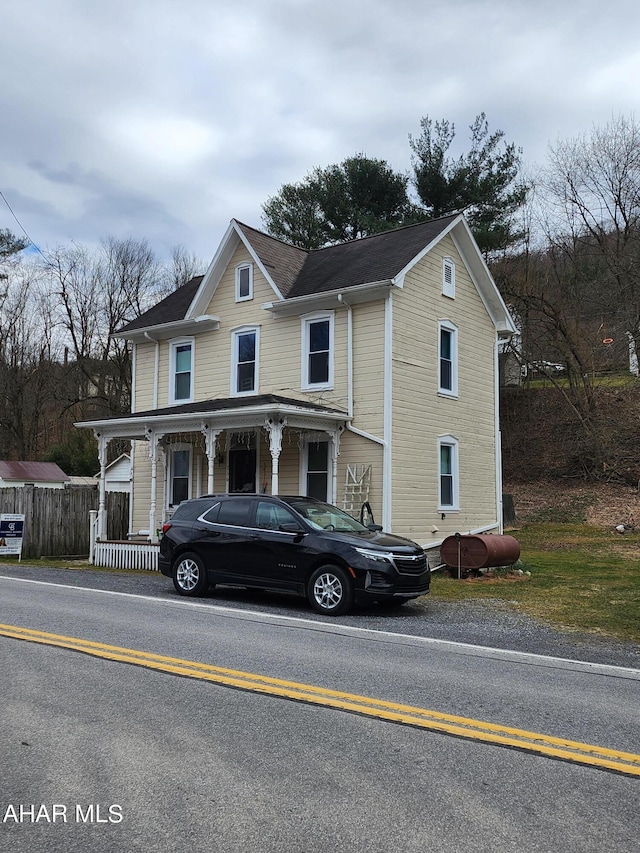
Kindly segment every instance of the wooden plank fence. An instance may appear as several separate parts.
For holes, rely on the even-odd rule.
[[[0,488],[0,513],[20,513],[25,515],[24,535],[22,557],[27,558],[74,556],[89,556],[90,534],[89,511],[99,509],[99,494],[97,488],[92,486],[71,486],[60,489],[25,486],[20,488]],[[121,492],[107,492],[106,501],[108,520],[108,532],[110,539],[126,539],[128,530],[129,508],[129,495]]]

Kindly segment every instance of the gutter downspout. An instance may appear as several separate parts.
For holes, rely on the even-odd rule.
[[[390,380],[391,352],[391,291],[390,290],[385,301],[384,364],[384,388],[383,395],[384,417],[384,439],[355,427],[352,422],[354,413],[353,382],[353,308],[345,299],[343,294],[338,294],[338,301],[347,308],[347,405],[348,417],[346,429],[355,434],[383,447],[383,483],[382,524],[385,530],[390,530],[391,518],[391,461],[390,450],[387,437],[390,433],[390,392],[391,384]]]
[[[130,469],[129,492],[128,519],[128,533],[130,537],[133,532],[133,486],[134,480],[135,449],[136,443],[133,439],[130,442]],[[132,342],[132,364],[131,401],[131,414],[135,413],[136,409],[136,380],[137,358],[137,343]]]
[[[151,489],[150,508],[149,515],[150,519],[149,536],[152,541],[158,541],[155,537],[156,529],[157,474],[157,456],[158,454],[154,436],[152,440],[153,444],[151,457],[152,463]],[[144,337],[149,341],[155,343],[154,366],[154,375],[153,398],[152,408],[157,410],[158,404],[159,367],[160,353],[160,343],[158,339],[152,337],[148,332],[144,331]],[[133,493],[130,502],[130,512],[133,513]],[[165,481],[166,479],[166,469],[165,471]],[[166,492],[166,482],[165,484],[165,494]]]
[[[496,339],[494,345],[494,410],[495,452],[496,488],[496,504],[498,533],[502,534],[504,532],[503,525],[503,502],[502,493],[503,489],[502,472],[502,449],[500,423],[500,395],[499,372],[499,337],[496,332]]]
[[[385,301],[384,344],[384,376],[383,405],[384,425],[383,430],[384,440],[383,465],[383,508],[382,523],[385,531],[392,532],[392,438],[392,380],[393,358],[393,292],[391,289]]]

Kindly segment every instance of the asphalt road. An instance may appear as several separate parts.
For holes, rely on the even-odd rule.
[[[640,644],[618,641],[597,634],[558,630],[519,613],[503,603],[489,599],[469,602],[444,602],[428,596],[411,602],[396,610],[388,611],[375,605],[332,620],[338,624],[492,647],[628,667],[640,668]],[[158,573],[103,571],[91,569],[63,569],[17,564],[0,565],[0,575],[164,598],[169,600],[178,598],[171,580]],[[302,598],[274,593],[260,593],[243,589],[219,587],[200,600],[204,604],[243,609],[274,615],[298,616],[318,622],[326,621],[325,617],[314,613]]]
[[[3,769],[0,802],[0,848],[15,851],[220,851],[224,853],[322,853],[342,848],[356,853],[494,851],[592,851],[618,853],[639,849],[638,779],[475,740],[463,739],[338,710],[241,690],[0,636],[0,765]],[[540,636],[551,649],[556,633],[494,608],[485,623],[484,643],[473,642],[483,625],[482,604],[460,613],[431,601],[392,615],[373,609],[330,621],[315,616],[303,602],[275,597],[265,599],[229,590],[194,603],[174,595],[170,581],[159,576],[19,568],[0,573],[0,622],[168,656],[400,702],[616,749],[640,753],[640,717],[637,706],[640,673],[615,668],[632,665],[618,645],[595,645],[614,667],[565,662],[563,650],[590,650],[573,636],[553,649],[557,659],[540,657]],[[505,652],[510,629],[525,643],[525,630],[536,655]],[[449,626],[457,643],[431,639]],[[8,807],[22,807],[24,820],[16,821]],[[49,818],[29,818],[44,804]],[[52,805],[58,805],[58,821],[52,821]]]

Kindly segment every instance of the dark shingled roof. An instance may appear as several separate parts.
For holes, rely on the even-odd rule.
[[[293,287],[288,294],[289,298],[342,289],[362,284],[390,279],[394,277],[454,220],[459,214],[454,214],[446,217],[392,230],[346,243],[338,244],[310,252],[306,262]]]
[[[143,420],[151,417],[155,418],[171,415],[183,415],[203,413],[214,413],[220,411],[265,405],[283,405],[300,407],[315,413],[328,412],[348,416],[342,410],[298,399],[283,397],[272,394],[263,394],[254,396],[211,399],[184,404],[132,413],[128,415],[118,415],[103,419],[105,421],[127,419]]]
[[[150,309],[122,328],[119,332],[127,332],[184,319],[186,313],[204,276],[200,275],[195,277],[174,291]]]
[[[451,215],[312,251],[307,251],[283,242],[239,222],[238,226],[285,299],[344,289],[359,285],[392,279],[457,218],[458,214]],[[204,276],[197,276],[120,330],[123,333],[184,319]]]
[[[239,225],[264,266],[283,296],[287,297],[294,285],[307,259],[308,252],[295,246],[285,243],[248,226],[238,221]]]

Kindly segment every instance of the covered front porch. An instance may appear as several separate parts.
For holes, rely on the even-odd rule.
[[[97,546],[108,541],[104,472],[107,466],[109,443],[114,440],[131,439],[133,453],[133,483],[129,530],[129,541],[153,546],[158,540],[161,528],[181,501],[207,493],[246,492],[307,494],[336,503],[338,496],[337,476],[341,437],[348,421],[346,412],[309,402],[272,395],[255,396],[203,401],[96,421],[80,422],[77,427],[92,428],[97,439],[101,472],[99,504],[94,537]]]

